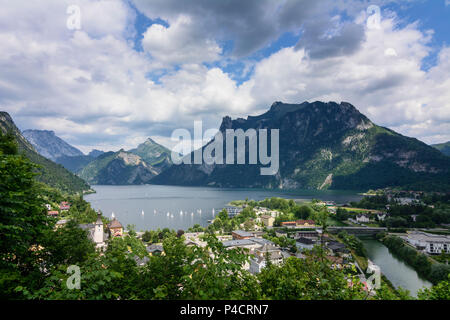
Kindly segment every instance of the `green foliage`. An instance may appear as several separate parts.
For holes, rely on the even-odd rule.
[[[394,236],[388,236],[382,239],[383,243],[396,255],[398,256],[417,271],[419,275],[428,280],[434,284],[436,284],[441,281],[447,279],[447,277],[450,273],[450,266],[439,263],[432,263],[428,257],[423,254],[418,252],[414,249],[404,244],[403,240],[398,237]]]
[[[324,258],[325,253],[319,247],[315,247],[313,251],[306,254],[306,259],[299,259],[292,257],[288,259],[280,266],[271,265],[265,268],[257,277],[260,282],[262,299],[289,300],[342,300],[363,299],[367,298],[367,294],[364,293],[358,279],[350,277],[353,281],[354,285],[349,287],[346,274],[341,271],[333,270],[329,261]]]
[[[450,273],[448,279],[449,280],[444,280],[442,281],[430,288],[426,288],[418,292],[418,298],[422,300],[450,300]]]

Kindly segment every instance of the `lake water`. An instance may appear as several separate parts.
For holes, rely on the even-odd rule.
[[[159,228],[186,229],[196,224],[207,226],[209,220],[213,219],[213,208],[216,214],[232,200],[243,200],[247,199],[260,200],[271,197],[280,197],[305,201],[316,199],[327,201],[334,201],[339,204],[351,201],[359,201],[362,197],[355,191],[332,191],[298,190],[293,191],[252,189],[234,189],[199,187],[166,186],[150,185],[128,186],[98,186],[92,186],[96,193],[85,196],[85,200],[91,203],[93,208],[100,209],[105,216],[110,217],[114,213],[115,217],[125,226],[129,224],[134,224],[137,231],[152,230]]]
[[[390,253],[387,247],[377,240],[361,239],[367,251],[369,259],[380,267],[381,271],[391,282],[396,288],[399,287],[409,290],[412,296],[416,296],[418,290],[424,287],[431,287],[431,283],[419,277],[416,271],[405,263],[394,256]]]

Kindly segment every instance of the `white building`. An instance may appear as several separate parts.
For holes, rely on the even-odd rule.
[[[271,263],[277,265],[281,264],[283,260],[283,256],[281,252],[278,248],[274,246],[269,244],[266,244],[254,250],[254,257],[250,259],[249,272],[255,274],[260,272],[266,265],[266,261],[268,257]]]
[[[366,223],[370,221],[369,217],[365,215],[361,214],[362,215],[357,215],[356,220],[358,222]]]
[[[417,249],[422,250],[430,254],[441,254],[442,252],[446,253],[450,253],[450,236],[439,235],[431,234],[419,231],[414,231],[408,233],[407,237],[403,237],[406,241],[417,248]]]
[[[101,213],[98,213],[98,216],[96,222],[92,224],[83,224],[79,225],[80,227],[81,228],[88,231],[88,235],[91,240],[96,244],[96,248],[102,251],[106,248],[106,241],[108,237],[108,236],[104,231],[102,218],[101,220]]]

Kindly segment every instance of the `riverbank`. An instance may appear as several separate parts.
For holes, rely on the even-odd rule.
[[[433,284],[420,276],[415,269],[410,266],[402,259],[396,256],[381,242],[375,239],[366,238],[361,240],[367,252],[369,259],[379,266],[383,275],[388,279],[392,286],[397,290],[400,288],[408,290],[413,297],[417,297],[417,292],[425,287],[430,288]]]

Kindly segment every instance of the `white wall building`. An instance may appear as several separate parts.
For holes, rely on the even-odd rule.
[[[450,253],[450,236],[439,235],[431,234],[419,231],[408,232],[408,236],[404,238],[407,242],[416,247],[417,249],[422,250],[430,254],[441,254],[442,252],[446,253]]]

